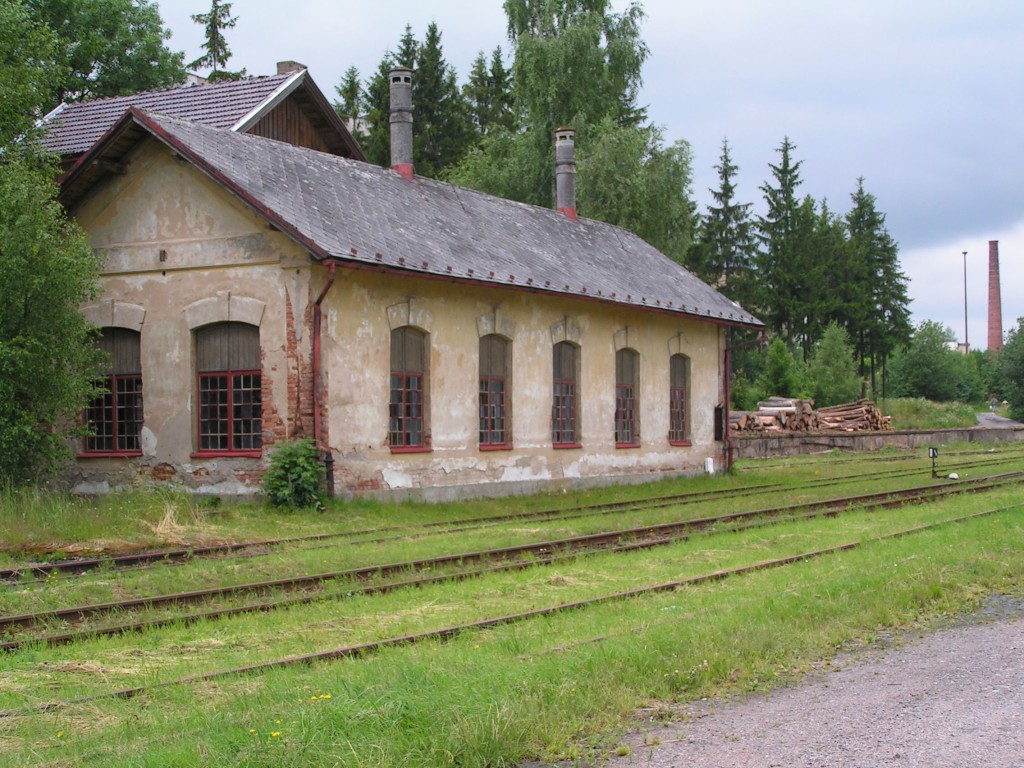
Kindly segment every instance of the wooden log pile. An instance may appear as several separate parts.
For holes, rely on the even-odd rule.
[[[885,417],[869,400],[863,399],[850,403],[815,410],[812,400],[772,397],[767,400],[759,402],[757,411],[730,411],[730,429],[736,432],[767,433],[837,431],[874,431],[891,429],[890,417]]]
[[[862,399],[852,403],[818,409],[817,413],[821,431],[878,431],[891,429],[891,417],[885,416],[868,399]]]

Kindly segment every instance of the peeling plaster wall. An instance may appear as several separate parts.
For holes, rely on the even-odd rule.
[[[720,459],[722,446],[714,441],[714,408],[720,403],[724,331],[713,324],[588,301],[341,268],[323,306],[323,424],[335,461],[335,485],[338,495],[420,496],[430,500],[655,479],[664,475],[703,472],[706,458]],[[107,258],[99,300],[83,309],[93,323],[135,328],[141,332],[144,403],[143,456],[128,458],[79,458],[68,479],[71,486],[82,492],[104,492],[120,486],[171,482],[199,492],[229,495],[254,493],[276,439],[312,435],[312,304],[325,285],[326,269],[225,190],[155,141],[148,141],[127,158],[127,172],[104,181],[73,214]],[[259,324],[263,361],[263,458],[195,458],[196,413],[192,329],[226,318]],[[408,323],[429,333],[429,453],[392,454],[388,444],[390,330]],[[478,347],[480,335],[494,332],[512,339],[512,450],[478,450]],[[565,338],[580,345],[579,418],[581,448],[551,448],[552,344]],[[639,352],[640,447],[616,449],[614,441],[615,350],[627,346]],[[691,358],[691,446],[669,445],[669,356],[679,351]]]
[[[330,392],[328,405],[338,493],[435,498],[525,492],[551,487],[652,479],[664,475],[703,472],[706,458],[720,459],[722,446],[714,441],[714,410],[723,399],[720,385],[724,332],[715,325],[649,312],[633,312],[591,301],[344,270],[325,303],[324,366]],[[428,401],[430,452],[393,454],[388,444],[389,330],[407,322],[430,334]],[[479,451],[477,403],[479,337],[495,331],[512,339],[512,450]],[[581,449],[551,448],[552,344],[566,337],[581,346],[579,390]],[[626,345],[640,354],[640,448],[616,448],[614,438],[615,351]],[[669,445],[669,356],[678,351],[691,357],[691,446]]]
[[[173,482],[197,491],[228,495],[252,493],[257,487],[270,444],[279,439],[309,431],[312,411],[310,357],[311,262],[308,255],[191,166],[175,158],[164,148],[151,140],[130,156],[127,174],[110,178],[73,213],[97,249],[107,252],[99,300],[83,309],[93,324],[130,327],[141,332],[144,414],[141,458],[79,458],[68,481],[75,490],[100,493],[113,487]],[[195,458],[196,413],[192,329],[223,320],[240,321],[259,326],[263,369],[263,459],[235,457]]]

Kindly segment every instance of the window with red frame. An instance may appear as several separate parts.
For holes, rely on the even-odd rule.
[[[690,366],[689,358],[681,354],[675,354],[670,357],[670,420],[669,439],[670,443],[684,443],[689,440],[688,427],[689,429],[688,408]]]
[[[141,451],[140,437],[143,420],[143,406],[140,333],[129,329],[108,327],[101,330],[99,346],[109,357],[106,374],[96,385],[106,391],[93,398],[86,410],[88,433],[84,441],[83,453],[102,455],[139,455]]]
[[[427,378],[426,355],[428,347],[426,334],[414,328],[406,326],[393,330],[391,336],[391,359],[389,429],[390,445],[392,449],[426,448],[426,410],[425,406]]]
[[[200,328],[195,332],[198,390],[198,453],[228,454],[261,452],[262,447],[262,422],[261,353],[258,327],[244,323],[228,322]]]
[[[636,397],[638,390],[639,354],[632,349],[623,349],[616,352],[615,426],[615,443],[620,446],[633,446],[639,444],[639,428]]]
[[[511,435],[509,429],[510,379],[509,375],[510,363],[509,355],[510,345],[506,339],[496,335],[488,335],[480,338],[479,349],[479,441],[480,447],[503,447],[511,444]]]
[[[552,441],[555,446],[572,446],[578,444],[578,390],[577,386],[579,350],[572,342],[562,341],[553,346],[553,391],[552,414]]]

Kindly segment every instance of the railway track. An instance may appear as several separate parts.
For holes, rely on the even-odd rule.
[[[275,591],[307,591],[301,596],[131,622],[46,635],[36,634],[0,642],[0,649],[13,651],[30,643],[63,644],[91,636],[120,634],[179,623],[190,623],[248,613],[265,612],[324,599],[332,599],[479,576],[484,573],[530,567],[567,558],[608,551],[623,552],[666,545],[709,530],[737,530],[784,520],[835,515],[854,507],[878,509],[936,500],[952,494],[983,491],[1022,481],[1024,472],[1015,472],[943,486],[930,486],[844,497],[603,532],[581,536],[388,564],[380,564],[298,577],[50,610],[0,618],[0,632],[10,634],[60,622],[72,625],[100,615],[199,604],[215,599],[236,598]],[[323,591],[324,586],[337,580],[345,589],[332,595]],[[451,571],[391,582],[384,581],[417,573],[425,575],[445,568]]]
[[[968,514],[829,547],[806,551],[785,557],[763,560],[737,567],[717,570],[686,578],[522,612],[492,617],[417,633],[398,636],[263,662],[258,664],[221,670],[58,701],[54,701],[14,710],[0,711],[0,718],[8,718],[64,709],[101,700],[114,698],[129,699],[156,690],[260,673],[276,669],[366,656],[388,648],[430,641],[443,642],[461,634],[587,608],[715,582],[760,571],[783,567],[855,549],[864,545],[915,534],[942,526],[957,524],[1006,511],[1024,509],[1024,503]]]
[[[445,521],[434,521],[413,526],[393,526],[274,539],[268,539],[200,547],[181,547],[130,553],[119,555],[68,559],[31,563],[0,569],[0,580],[24,582],[25,575],[48,576],[55,573],[80,574],[102,567],[122,569],[144,567],[160,564],[176,564],[204,558],[222,557],[227,555],[260,556],[288,545],[320,544],[348,540],[355,544],[369,544],[440,533],[453,533],[479,529],[512,521],[566,520],[587,516],[670,507],[710,500],[717,501],[798,489],[779,482],[771,482],[743,488],[680,493],[648,498]],[[869,477],[873,479],[911,477],[931,470],[926,466],[840,476],[816,482],[814,488],[835,486]],[[1006,463],[1007,457],[999,456],[960,464],[954,468],[961,471]]]

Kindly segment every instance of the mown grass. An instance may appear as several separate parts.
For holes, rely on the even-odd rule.
[[[427,643],[365,658],[153,690],[131,701],[99,700],[63,710],[0,720],[0,763],[66,765],[224,765],[483,766],[513,765],[527,757],[572,758],[614,747],[616,736],[641,705],[671,715],[670,703],[767,688],[793,678],[850,643],[868,642],[877,631],[924,624],[936,615],[957,613],[992,591],[1021,593],[1024,586],[1024,514],[1017,510],[942,527],[798,565],[462,635],[448,643]],[[272,616],[250,617],[51,649],[35,647],[3,659],[3,707],[110,690],[124,683],[146,684],[194,673],[445,625],[462,620],[557,604],[882,533],[1023,500],[1013,489],[882,513],[852,513],[835,520],[812,520],[704,538],[630,556],[599,556],[534,571],[312,606]]]
[[[930,401],[920,398],[892,398],[879,401],[878,406],[884,414],[892,417],[892,427],[899,430],[912,429],[936,429],[978,426],[977,413],[981,410],[987,410],[987,406],[980,408],[976,405],[958,402],[942,403]]]
[[[361,659],[265,673],[194,686],[159,689],[130,701],[109,700],[0,722],[0,754],[19,764],[154,766],[246,765],[251,766],[510,766],[528,758],[558,759],[583,757],[614,748],[617,736],[641,706],[673,717],[672,703],[766,689],[793,679],[851,644],[869,643],[878,631],[927,626],[936,616],[957,614],[993,591],[1020,593],[1024,582],[1024,525],[1019,512],[955,524],[781,569],[557,615],[541,620],[464,634],[449,642],[404,647]]]

